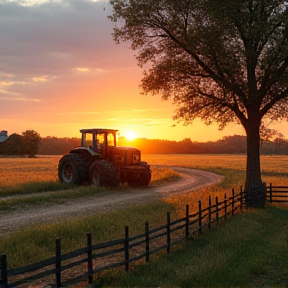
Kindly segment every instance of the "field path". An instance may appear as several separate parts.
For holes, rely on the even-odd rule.
[[[1,235],[35,224],[54,222],[73,217],[80,217],[104,212],[137,204],[146,203],[152,200],[158,199],[174,193],[184,193],[198,190],[204,187],[214,184],[223,180],[223,176],[218,175],[210,172],[180,167],[171,167],[172,169],[181,174],[182,178],[181,180],[158,187],[138,188],[118,191],[114,191],[98,194],[92,197],[87,197],[64,201],[59,204],[50,204],[38,206],[33,206],[19,209],[8,212],[4,212],[0,214],[0,231]],[[58,193],[56,192],[47,192],[50,193]],[[24,196],[17,197],[26,197]]]

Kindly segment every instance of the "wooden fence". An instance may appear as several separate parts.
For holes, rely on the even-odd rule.
[[[203,208],[201,201],[198,201],[198,210],[195,214],[190,214],[189,205],[186,205],[185,217],[171,221],[170,212],[167,212],[165,224],[156,228],[150,229],[148,221],[144,224],[143,234],[132,236],[129,235],[129,227],[125,227],[124,234],[124,238],[117,239],[112,241],[96,244],[92,244],[92,236],[90,233],[86,235],[87,239],[87,246],[62,255],[61,250],[61,238],[56,238],[55,256],[36,263],[14,269],[8,269],[8,263],[7,255],[4,254],[0,256],[0,264],[1,274],[0,287],[6,288],[15,287],[28,283],[39,281],[46,284],[52,283],[53,287],[63,287],[83,281],[91,283],[94,275],[103,271],[123,266],[127,272],[131,263],[144,259],[149,262],[150,255],[160,251],[166,251],[169,255],[171,247],[183,242],[193,235],[201,235],[205,229],[210,230],[211,226],[217,224],[221,220],[226,221],[227,217],[234,215],[236,210],[241,211],[245,206],[245,193],[241,190],[237,195],[232,188],[232,196],[228,198],[224,195],[224,200],[220,201],[216,196],[214,205],[210,196],[209,197],[208,207]],[[280,201],[278,194],[274,196],[274,188],[283,198],[281,202],[284,202],[284,197],[288,198],[288,187],[272,186],[272,183],[267,189],[266,199],[271,203]],[[73,273],[69,272],[72,268]],[[78,271],[77,275],[74,274]]]
[[[272,186],[272,184],[271,182],[269,186],[267,186],[266,197],[266,201],[268,201],[270,203],[287,203],[288,201],[288,187],[286,186]]]

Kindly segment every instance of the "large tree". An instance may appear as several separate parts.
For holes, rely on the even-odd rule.
[[[24,132],[22,132],[22,136],[23,140],[22,139],[23,146],[25,153],[29,155],[29,158],[34,158],[38,151],[39,146],[41,139],[40,134],[37,132],[33,130],[27,130]]]
[[[260,167],[260,127],[264,125],[266,120],[281,120],[287,117],[288,101],[288,7],[287,1],[267,0],[157,0],[109,0],[112,7],[110,19],[117,22],[113,33],[114,39],[117,43],[126,41],[131,44],[131,48],[137,51],[136,57],[140,66],[145,68],[141,86],[144,93],[159,94],[165,99],[172,98],[177,107],[174,118],[188,124],[198,117],[208,124],[215,122],[219,123],[220,128],[224,128],[229,122],[240,123],[244,128],[247,135],[247,167],[245,188],[250,197],[256,187],[262,187]]]

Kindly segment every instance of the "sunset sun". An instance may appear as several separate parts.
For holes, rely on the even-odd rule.
[[[133,140],[136,138],[136,133],[133,131],[129,131],[125,134],[125,138],[132,141]]]

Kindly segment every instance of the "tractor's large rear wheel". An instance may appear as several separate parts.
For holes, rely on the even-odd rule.
[[[119,182],[118,177],[118,173],[116,167],[111,163],[104,160],[95,160],[91,165],[89,169],[90,180],[91,184],[92,184],[98,187],[114,187],[118,186]]]
[[[58,177],[60,181],[69,184],[78,185],[85,184],[86,181],[87,183],[88,177],[88,165],[86,159],[83,158],[81,154],[69,153],[71,154],[64,155],[60,160],[58,166]]]

